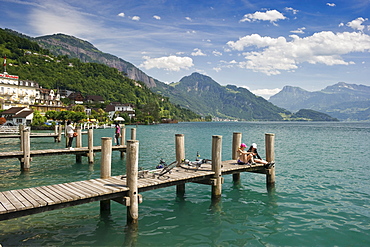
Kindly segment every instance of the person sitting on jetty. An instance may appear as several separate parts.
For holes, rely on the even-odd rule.
[[[245,143],[241,143],[241,144],[238,150],[237,149],[238,154],[238,158],[237,163],[239,164],[243,164],[250,163],[254,164],[253,157],[252,153],[250,152],[245,151],[245,150],[247,146]]]
[[[275,164],[272,162],[267,162],[267,161],[262,159],[258,153],[257,149],[257,145],[256,143],[252,143],[252,144],[248,150],[247,152],[252,154],[253,158],[253,161],[256,163],[264,164],[265,166],[265,168],[270,168]]]
[[[70,120],[67,121],[66,131],[68,139],[68,143],[67,148],[71,150],[73,150],[72,145],[73,140],[74,136],[75,129]]]

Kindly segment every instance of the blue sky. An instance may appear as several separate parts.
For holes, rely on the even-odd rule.
[[[247,88],[256,94],[267,97],[276,93],[286,85],[297,86],[310,91],[316,91],[339,82],[370,85],[370,0],[340,0],[328,1],[312,0],[308,1],[296,0],[231,0],[205,1],[183,0],[85,0],[0,0],[1,15],[0,28],[9,28],[33,37],[61,33],[71,35],[88,41],[102,51],[115,55],[135,65],[152,77],[167,83],[179,81],[182,77],[198,72],[209,76],[222,85],[231,84]]]

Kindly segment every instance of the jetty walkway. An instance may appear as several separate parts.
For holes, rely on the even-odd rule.
[[[181,162],[185,159],[184,134],[176,134],[176,167],[163,174],[164,169],[138,171],[139,157],[138,153],[139,147],[139,140],[127,140],[126,175],[111,176],[111,165],[112,137],[102,137],[100,172],[101,170],[101,178],[60,184],[14,190],[0,192],[0,221],[48,211],[92,202],[100,201],[101,212],[110,210],[110,200],[115,201],[127,207],[127,221],[134,224],[138,222],[138,206],[144,198],[138,193],[170,186],[177,186],[176,191],[178,195],[185,194],[185,184],[191,182],[212,186],[212,199],[220,199],[222,191],[223,176],[233,174],[233,182],[240,181],[240,172],[254,172],[266,175],[266,184],[273,187],[275,183],[275,166],[266,168],[263,164],[249,165],[240,165],[236,164],[237,150],[241,142],[241,133],[233,133],[232,160],[222,161],[222,136],[212,136],[212,155],[211,164],[203,164],[199,167],[191,167]],[[270,162],[274,160],[274,134],[265,134],[266,160]]]
[[[38,187],[15,190],[0,192],[0,220],[5,220],[22,216],[49,211],[96,201],[109,200],[123,201],[123,198],[128,196],[129,188],[127,184],[127,178],[124,176],[113,176],[106,179],[96,179]],[[212,169],[211,165],[206,164],[195,170],[178,167],[172,169],[170,174],[166,174],[158,178],[160,169],[149,171],[147,174],[139,176],[137,184],[139,193],[147,191],[192,182],[212,185],[211,180],[215,173]],[[259,164],[255,165],[237,165],[235,160],[222,161],[222,175],[233,174],[243,172],[254,172],[265,173],[265,169],[263,165]]]
[[[81,128],[77,128],[76,146],[77,147],[71,150],[69,149],[51,149],[35,150],[31,150],[31,142],[30,140],[32,136],[28,128],[24,128],[21,130],[20,141],[21,139],[20,147],[20,151],[0,152],[0,159],[7,159],[18,158],[20,161],[20,166],[22,171],[26,171],[30,170],[30,165],[33,157],[44,156],[59,155],[72,154],[76,155],[76,162],[80,163],[83,155],[87,157],[89,163],[94,163],[94,152],[101,152],[102,148],[101,146],[93,146],[93,129],[88,129],[87,133],[88,135],[87,141],[88,143],[87,147],[82,147],[82,133]],[[116,145],[111,148],[112,151],[121,151],[121,157],[124,157],[124,152],[126,152],[126,145]],[[121,143],[125,143],[126,133],[126,128],[123,127],[121,130]],[[131,128],[131,139],[136,139],[136,128]],[[61,127],[58,136],[60,141]],[[54,134],[47,134],[51,136]],[[67,137],[66,142],[67,144]]]

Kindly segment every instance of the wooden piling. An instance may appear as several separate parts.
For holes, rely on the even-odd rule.
[[[57,142],[58,140],[58,125],[54,125],[54,135],[55,133],[56,137],[54,137],[54,141]]]
[[[222,190],[222,186],[223,180],[221,170],[222,150],[222,136],[214,135],[216,136],[212,136],[212,169],[215,173],[213,178],[212,191],[212,198],[216,198],[221,196]]]
[[[24,143],[23,138],[23,132],[25,128],[24,125],[19,125],[19,129],[20,141],[20,151],[23,151],[23,147]]]
[[[181,163],[185,158],[185,147],[184,138],[184,134],[176,134],[175,136],[175,140],[176,158],[177,163],[178,161],[178,165],[179,167]],[[181,196],[185,194],[185,184],[181,184],[176,186],[176,192],[178,196]]]
[[[68,146],[68,142],[69,140],[67,132],[67,120],[65,120],[64,126],[64,130],[65,144],[66,148]]]
[[[102,179],[106,179],[111,177],[111,170],[112,150],[112,138],[108,137],[102,137],[101,140],[101,144],[102,148],[101,153],[101,159],[100,174]],[[100,212],[105,212],[105,213],[110,211],[110,200],[103,200],[101,201],[100,202]]]
[[[94,162],[93,144],[93,129],[88,129],[88,156],[87,154],[88,158],[88,163],[91,164]]]
[[[78,148],[82,147],[82,139],[81,130],[81,126],[77,126],[76,130],[77,134],[76,141],[76,148]],[[82,155],[76,155],[76,163],[81,163],[82,161]]]
[[[139,202],[138,189],[138,172],[139,142],[136,140],[128,140],[127,143],[127,152],[126,150],[127,156],[126,161],[127,181],[127,185],[129,188],[128,196],[129,194],[129,206],[127,206],[127,222],[131,224],[138,222],[138,206]]]
[[[63,127],[60,123],[58,126],[58,134],[57,141],[60,142],[61,142],[61,139]]]
[[[265,136],[265,144],[266,156],[266,160],[269,162],[274,162],[275,160],[274,144],[275,136],[274,134],[266,133]],[[269,188],[270,185],[270,187],[275,185],[275,168],[274,166],[269,169],[266,169],[266,183]]]
[[[122,124],[121,127],[121,145],[125,145],[126,143],[126,129],[125,124]],[[124,158],[124,153],[125,152],[121,151],[121,158]]]
[[[23,139],[23,146],[22,144],[23,150],[23,158],[21,164],[21,170],[24,171],[29,171],[30,169],[30,164],[31,160],[30,153],[30,130],[27,128],[22,131]]]
[[[136,128],[131,128],[131,140],[136,140]]]
[[[237,152],[240,146],[242,138],[242,133],[238,132],[234,132],[233,134],[232,151],[232,158],[233,160],[237,160],[239,155],[238,156],[238,152]],[[240,180],[240,173],[237,173],[233,174],[233,182],[239,182]]]

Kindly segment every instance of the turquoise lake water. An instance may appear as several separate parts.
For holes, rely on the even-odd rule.
[[[100,215],[100,203],[96,202],[0,222],[0,243],[3,247],[12,246],[370,246],[370,123],[320,122],[214,122],[210,123],[185,123],[136,127],[139,144],[139,166],[148,169],[153,169],[161,157],[168,162],[175,160],[175,134],[185,134],[186,159],[194,160],[198,151],[202,158],[211,158],[212,135],[222,135],[222,160],[231,159],[232,132],[241,132],[243,142],[249,145],[253,142],[258,144],[259,153],[265,158],[264,133],[275,133],[276,184],[275,190],[268,192],[266,188],[266,176],[261,174],[241,173],[241,184],[234,184],[231,175],[225,176],[222,198],[218,204],[212,205],[210,185],[186,184],[185,198],[177,198],[175,186],[142,193],[143,203],[139,205],[139,220],[138,229],[131,229],[126,226],[126,207],[111,201],[111,215]],[[19,160],[0,160],[0,191],[91,179],[100,177],[100,152],[95,156],[95,164],[89,165],[85,156],[80,164],[76,164],[74,155],[37,157],[32,160],[30,173],[20,173]],[[54,143],[53,138],[31,138],[31,149],[64,148],[64,143]],[[121,160],[118,152],[113,152],[112,175],[125,174],[125,159]],[[0,151],[19,150],[19,139],[0,139]],[[100,137],[113,137],[114,129],[94,129],[94,145],[100,145]],[[87,145],[87,136],[83,136],[83,146]],[[131,128],[136,126],[126,126],[129,137]]]

